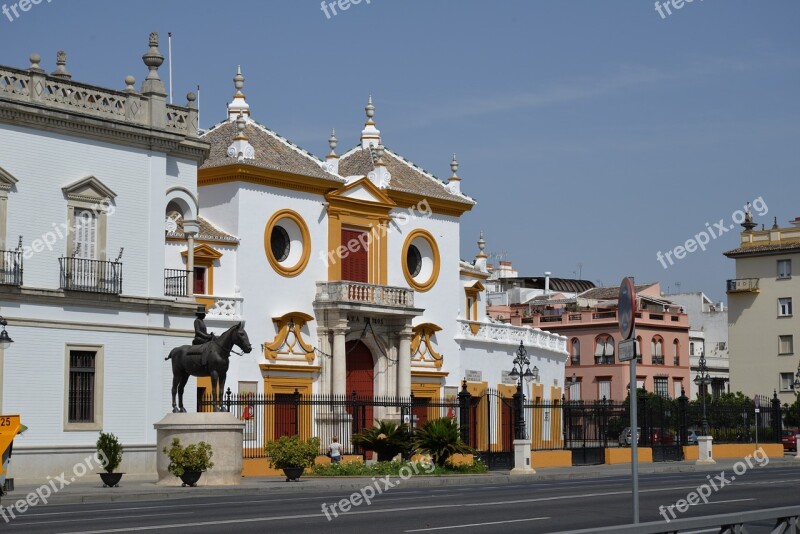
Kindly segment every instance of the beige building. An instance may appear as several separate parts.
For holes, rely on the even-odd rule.
[[[789,227],[781,228],[776,224],[770,229],[757,231],[749,215],[742,225],[745,229],[741,234],[740,246],[724,254],[736,261],[736,278],[726,282],[729,302],[729,350],[731,391],[741,391],[749,396],[770,394],[776,389],[782,403],[792,403],[795,397],[793,384],[800,369],[796,348],[800,334],[800,316],[792,313],[800,298],[800,217],[794,219]]]

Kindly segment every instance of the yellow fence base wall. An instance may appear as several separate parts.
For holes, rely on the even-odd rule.
[[[762,448],[765,454],[771,458],[783,458],[784,454],[783,445],[774,443],[765,444],[761,444],[757,447],[753,442],[746,444],[712,444],[712,454],[714,459],[723,459],[744,458],[749,455],[752,456],[758,448]]]
[[[560,467],[572,467],[572,452],[568,450],[554,450],[550,451],[531,451],[531,463],[533,468]]]
[[[283,471],[276,469],[270,468],[268,459],[264,458],[258,458],[254,459],[243,459],[243,464],[242,477],[283,476]],[[342,463],[357,462],[363,462],[361,455],[345,455],[342,459]],[[326,456],[318,456],[315,460],[315,464],[328,464],[332,461]]]
[[[614,464],[631,463],[631,456],[632,452],[630,448],[605,448],[605,464]],[[652,463],[652,449],[648,447],[638,447],[638,463]]]
[[[699,446],[695,445],[689,446],[683,446],[683,450],[684,460],[689,461],[695,461],[699,459]]]

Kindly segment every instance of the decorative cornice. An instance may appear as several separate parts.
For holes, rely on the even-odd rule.
[[[405,208],[410,208],[416,206],[423,201],[427,201],[432,211],[438,214],[459,217],[472,209],[473,204],[469,203],[464,203],[427,196],[414,193],[403,192],[391,189],[387,189],[389,198],[396,203],[398,207]]]
[[[321,371],[321,366],[317,365],[302,365],[280,364],[273,364],[261,363],[259,366],[262,372],[289,372],[312,373]]]
[[[94,176],[88,176],[61,188],[68,200],[88,202],[96,202],[106,200],[114,200],[117,194]],[[94,191],[95,195],[82,194],[81,191],[87,188]]]
[[[225,166],[198,170],[198,187],[237,182],[251,183],[252,184],[304,192],[322,196],[339,188],[342,184],[330,180],[295,174],[243,164],[236,164]]]
[[[33,104],[23,105],[0,98],[0,122],[16,126],[52,131],[65,135],[115,143],[136,148],[155,151],[182,157],[202,163],[209,155],[210,145],[199,138],[188,138],[158,129],[110,120],[105,120],[76,113],[50,109]]]

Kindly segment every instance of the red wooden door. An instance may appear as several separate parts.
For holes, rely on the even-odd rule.
[[[368,263],[369,253],[368,255],[367,232],[358,230],[342,229],[341,242],[343,247],[347,249],[341,261],[341,265],[342,271],[341,276],[342,280],[369,283]],[[356,243],[356,245],[350,246],[351,243]]]
[[[297,423],[297,408],[295,404],[293,394],[276,394],[274,400],[274,440],[284,436],[293,436],[298,434]]]
[[[202,267],[194,267],[194,287],[193,292],[194,294],[203,295],[207,294],[206,291],[206,269]]]
[[[354,390],[358,398],[372,399],[374,392],[374,364],[372,355],[368,347],[359,340],[346,343],[346,390],[349,397]],[[373,407],[371,403],[367,403],[363,409],[363,413],[359,408],[358,419],[358,428],[373,426]]]

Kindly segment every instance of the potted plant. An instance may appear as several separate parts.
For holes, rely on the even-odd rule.
[[[265,445],[265,451],[269,459],[272,468],[282,470],[286,476],[286,481],[297,481],[307,467],[312,466],[320,451],[320,439],[316,436],[305,441],[296,435],[291,437],[282,435],[278,440],[270,441]]]
[[[123,448],[117,437],[111,433],[100,432],[96,445],[98,457],[105,462],[104,466],[105,472],[98,473],[103,482],[103,487],[118,487],[119,482],[123,474],[119,472],[114,472],[119,466],[122,460]]]
[[[174,438],[170,448],[164,448],[163,452],[168,455],[170,462],[168,466],[168,471],[182,480],[182,486],[187,486],[194,487],[204,471],[213,468],[214,464],[211,460],[213,453],[211,445],[203,441],[183,447],[180,442],[179,438]]]

